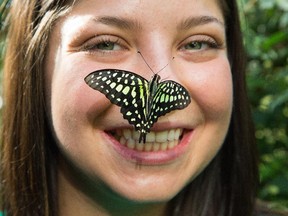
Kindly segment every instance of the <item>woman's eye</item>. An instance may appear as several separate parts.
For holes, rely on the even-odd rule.
[[[195,62],[201,62],[208,61],[212,59],[217,57],[219,54],[224,53],[220,51],[225,51],[225,40],[219,37],[214,37],[207,35],[193,35],[189,37],[188,37],[180,43],[178,49],[180,52],[187,60]]]
[[[120,50],[121,47],[115,43],[110,41],[105,41],[107,42],[103,41],[105,42],[101,42],[97,44],[96,43],[94,48],[100,50],[106,50],[110,51],[115,50]]]
[[[206,46],[208,45],[201,42],[195,41],[193,42],[191,42],[185,45],[184,48],[190,50],[201,50],[204,46],[205,48],[205,44]]]
[[[193,36],[191,40],[191,37],[185,44],[185,41],[181,47],[182,50],[193,51],[193,52],[202,51],[213,49],[217,49],[221,47],[221,45],[219,45],[217,41],[210,37],[206,36]]]
[[[81,49],[82,51],[95,52],[102,52],[117,51],[125,49],[125,42],[119,38],[115,36],[96,36],[96,37],[91,39],[84,44]]]

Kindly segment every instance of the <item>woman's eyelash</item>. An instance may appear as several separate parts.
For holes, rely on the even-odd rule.
[[[213,39],[209,38],[205,38],[207,39],[200,39],[189,42],[188,44],[191,43],[199,43],[203,45],[207,45],[211,48],[217,48],[221,47],[221,44],[220,44]]]
[[[224,42],[222,41],[217,41],[213,39],[208,39],[203,41],[212,47],[210,48],[223,48],[224,46]]]
[[[122,50],[120,49],[125,49],[125,44],[120,38],[115,36],[106,35],[104,36],[95,36],[94,38],[90,39],[86,42],[84,44],[80,49],[85,52],[100,52],[100,53]],[[188,40],[185,40],[188,42],[183,43],[181,47],[181,49],[191,50],[192,51],[212,49],[220,49],[224,47],[224,42],[215,39],[208,36],[195,36],[197,37],[192,36],[192,38]]]
[[[115,48],[115,46],[118,46],[118,50],[122,45],[119,38],[102,38],[102,37],[100,38],[92,39],[83,45],[81,49],[83,51],[87,51],[91,52],[96,51],[100,52],[109,51],[108,47],[110,46],[114,46],[110,48]],[[105,49],[106,48],[108,49]]]
[[[199,42],[204,43],[208,45],[212,48],[217,48],[221,46],[214,40],[212,39],[205,39],[203,40],[199,40]]]
[[[220,49],[224,47],[224,43],[222,41],[218,41],[215,39],[207,36],[198,36],[196,37],[194,39],[194,37],[189,40],[181,46],[181,49],[189,49],[197,51],[197,50],[214,49]]]

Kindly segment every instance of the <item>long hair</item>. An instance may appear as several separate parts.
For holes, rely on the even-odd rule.
[[[66,10],[65,5],[67,1],[60,0],[55,1],[49,0],[45,1],[29,0],[16,0],[11,3],[9,15],[9,28],[7,38],[7,49],[4,61],[4,75],[3,79],[4,91],[4,101],[1,155],[1,176],[2,180],[1,189],[2,198],[1,202],[5,211],[5,215],[36,215],[43,216],[54,215],[54,209],[56,209],[54,177],[55,173],[51,153],[51,137],[49,132],[45,109],[44,84],[44,77],[43,66],[49,33],[55,20]]]
[[[57,192],[55,154],[54,142],[48,124],[46,116],[44,88],[44,62],[49,34],[56,20],[72,6],[73,1],[66,0],[14,0],[10,6],[9,17],[9,27],[4,69],[4,99],[1,156],[1,204],[7,216],[37,215],[42,216],[57,215]],[[227,136],[221,150],[206,169],[171,201],[167,215],[226,216],[247,216],[252,214],[258,175],[256,154],[253,131],[245,87],[245,60],[237,8],[236,0],[219,0],[223,6],[226,28],[228,55],[232,71],[234,94],[234,100],[232,118]]]

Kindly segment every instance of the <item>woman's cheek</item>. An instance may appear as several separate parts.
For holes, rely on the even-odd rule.
[[[208,64],[207,62],[205,66],[200,65],[194,68],[194,73],[190,75],[190,78],[187,78],[187,87],[190,93],[192,99],[192,103],[196,103],[202,111],[206,119],[216,120],[220,119],[224,117],[230,117],[233,101],[233,94],[232,79],[230,67],[228,61],[224,59],[223,61]],[[216,63],[222,66],[215,66]]]

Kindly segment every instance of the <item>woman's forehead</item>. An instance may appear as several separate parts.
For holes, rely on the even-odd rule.
[[[173,17],[179,18],[183,16],[190,16],[209,15],[213,14],[221,20],[223,15],[221,8],[221,4],[219,0],[180,0],[176,1],[170,0],[147,0],[143,1],[139,0],[138,1],[134,0],[105,1],[95,0],[79,0],[75,2],[71,15],[72,14],[94,14],[95,16],[98,14],[108,14],[116,16],[122,15],[129,16],[133,16],[139,19],[143,17],[148,17],[152,16],[153,19],[160,18],[164,20]],[[159,16],[160,14],[165,15],[164,17]]]
[[[97,24],[115,27],[126,30],[152,30],[158,28],[172,28],[179,30],[188,29],[198,25],[202,25],[210,23],[224,27],[224,18],[218,1],[214,0],[205,0],[201,1],[195,0],[163,1],[148,0],[146,1],[133,1],[129,0],[115,1],[105,1],[93,0],[83,1],[81,0],[76,2],[70,13],[65,16],[64,20],[66,28],[65,32],[76,28],[84,30],[86,25],[93,25]],[[149,28],[144,29],[145,26]]]

